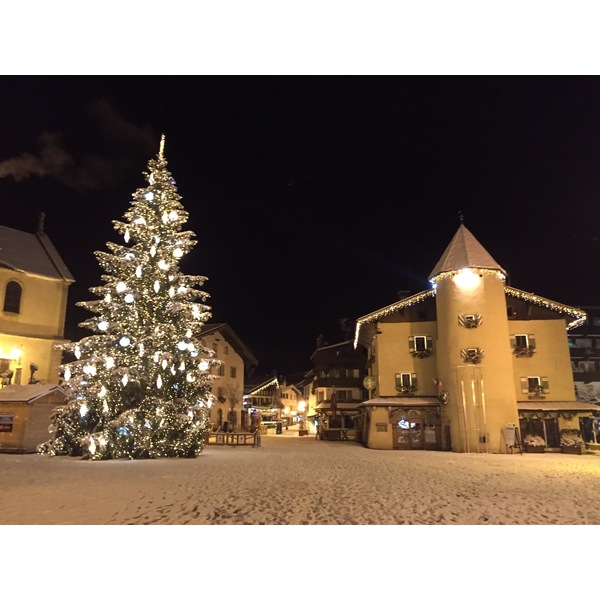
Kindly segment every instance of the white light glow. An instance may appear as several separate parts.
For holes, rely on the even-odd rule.
[[[184,253],[182,249],[180,248],[175,248],[173,252],[173,256],[176,258],[180,258],[183,257]]]
[[[79,412],[80,412],[80,416],[83,417],[87,414],[89,410],[87,405],[85,404],[81,404]]]
[[[153,192],[150,191],[145,194],[144,197],[146,200],[150,201],[154,199],[154,195]]]
[[[81,357],[81,350],[78,344],[75,348],[74,353],[75,357],[79,360]]]
[[[130,340],[127,336],[123,336],[119,341],[119,343],[122,347],[126,347],[130,345]]]
[[[209,363],[205,360],[201,360],[198,366],[199,370],[203,371],[207,371],[209,368]]]
[[[124,292],[127,288],[127,286],[125,282],[119,281],[116,286],[116,291],[119,293]]]
[[[153,287],[155,292],[158,293],[160,289],[160,285],[158,281],[155,281]]]
[[[133,294],[129,293],[124,296],[124,301],[129,304],[133,303],[135,298]]]
[[[123,386],[126,386],[129,380],[127,374],[124,374],[121,380]]]
[[[64,371],[64,375],[63,376],[65,381],[69,381],[71,377],[71,372],[69,368],[67,366]]]
[[[164,259],[161,259],[158,264],[158,267],[163,270],[168,270],[169,268],[168,262],[167,264]]]
[[[136,276],[136,277],[140,278],[142,275],[142,270],[141,266],[138,265],[135,272]]]
[[[126,230],[124,235],[124,239],[126,243],[128,243],[130,239],[130,235],[128,230]]]
[[[107,321],[103,320],[98,323],[98,329],[102,331],[107,331],[109,326],[109,324]]]
[[[177,344],[177,348],[181,351],[183,351],[187,349],[188,348],[188,344],[185,340],[182,340]]]
[[[156,384],[158,389],[160,389],[162,386],[162,379],[160,373],[157,378],[157,382]]]
[[[454,276],[454,281],[460,288],[465,289],[472,289],[476,287],[479,283],[480,279],[479,275],[475,273],[470,269],[463,269]]]
[[[134,220],[134,223],[138,225],[146,225],[146,222],[144,217],[142,215]]]
[[[113,357],[109,356],[106,358],[105,365],[107,369],[109,369],[113,368],[115,364],[114,359]]]
[[[150,250],[150,253],[153,258],[156,254],[156,246],[153,245]]]

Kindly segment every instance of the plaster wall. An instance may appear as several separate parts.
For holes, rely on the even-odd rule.
[[[521,385],[521,378],[534,376],[548,377],[549,391],[543,394],[545,400],[568,401],[575,401],[575,387],[568,344],[568,339],[565,319],[549,320],[509,321],[509,331],[511,335],[521,334],[534,335],[536,348],[532,356],[520,357],[513,356],[512,360],[515,378],[514,383],[516,396],[519,401],[528,399],[528,394],[522,392]]]
[[[452,450],[459,452],[481,452],[504,453],[506,449],[503,434],[503,427],[509,423],[518,424],[513,359],[509,344],[509,330],[503,280],[494,273],[473,273],[468,286],[457,277],[443,277],[438,280],[436,295],[438,327],[437,356],[438,374],[450,398],[444,412],[451,426]],[[480,363],[474,365],[466,362],[460,350],[479,347],[485,353]],[[482,320],[477,328],[465,328],[459,321],[460,315],[481,314]]]

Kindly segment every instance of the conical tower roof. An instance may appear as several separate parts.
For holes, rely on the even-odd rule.
[[[430,275],[429,279],[434,278],[445,272],[454,271],[469,268],[474,268],[496,270],[506,276],[506,272],[495,260],[465,226],[461,223],[458,230]]]

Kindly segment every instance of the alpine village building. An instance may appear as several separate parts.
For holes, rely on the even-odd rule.
[[[218,366],[212,368],[211,373],[217,376],[213,385],[211,391],[216,400],[210,407],[211,430],[218,431],[250,430],[250,418],[249,412],[243,401],[246,371],[258,365],[258,361],[249,349],[227,323],[207,323],[195,337],[199,340],[201,344],[213,352],[212,358],[219,360]]]
[[[58,368],[62,359],[62,351],[55,346],[66,342],[64,335],[68,288],[75,280],[44,231],[44,215],[40,214],[36,232],[32,234],[0,225],[0,452],[35,452],[37,445],[47,439],[50,414],[52,410],[66,401],[66,395],[60,386]]]
[[[358,437],[367,447],[377,449],[418,449],[478,453],[508,453],[521,446],[528,433],[543,438],[548,451],[561,447],[561,431],[580,432],[592,419],[597,406],[577,400],[567,334],[586,320],[586,312],[506,285],[505,271],[462,223],[429,277],[433,288],[410,296],[357,319],[354,346],[367,348],[369,373],[364,382],[370,397],[360,405],[362,411]]]

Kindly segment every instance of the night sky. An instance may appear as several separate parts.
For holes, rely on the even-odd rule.
[[[181,265],[184,273],[206,275],[214,322],[228,322],[259,360],[259,372],[289,374],[306,370],[319,333],[333,343],[343,340],[339,319],[354,319],[396,301],[400,289],[414,293],[429,288],[427,277],[456,231],[461,210],[465,225],[509,274],[509,285],[573,306],[599,305],[600,191],[600,77],[593,76],[0,76],[0,225],[35,232],[38,213],[46,213],[46,231],[77,281],[70,287],[66,334],[72,340],[89,333],[76,325],[89,315],[74,303],[94,297],[87,289],[100,283],[101,270],[93,254],[109,241],[121,242],[111,223],[126,211],[133,192],[146,184],[141,173],[158,151],[161,133],[166,135],[165,154],[198,244]]]

